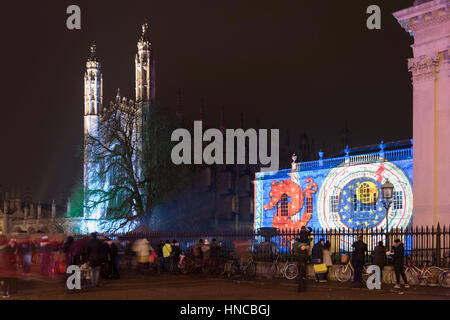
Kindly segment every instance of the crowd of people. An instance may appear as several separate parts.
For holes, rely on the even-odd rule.
[[[310,244],[312,240],[311,235],[312,229],[307,227],[302,227],[300,233],[299,237],[295,239],[293,246],[293,253],[297,258],[299,270],[299,285],[298,290],[302,292],[305,288],[306,268],[308,261],[314,265],[315,277],[315,282],[327,282],[328,271],[333,264],[331,249],[331,242],[321,239],[313,245],[310,251]],[[374,249],[371,259],[372,264],[376,265],[380,268],[381,274],[388,258],[392,260],[396,281],[395,288],[400,288],[401,279],[403,280],[405,288],[410,287],[405,274],[404,261],[404,246],[400,239],[396,239],[390,251],[387,250],[381,240]],[[351,264],[354,270],[353,275],[353,281],[356,285],[365,284],[363,280],[363,269],[366,262],[366,255],[368,250],[368,246],[363,240],[363,236],[358,236],[357,240],[352,244]],[[342,262],[347,263],[347,261]]]
[[[135,269],[139,275],[145,275],[151,270],[158,272],[177,272],[181,255],[187,254],[181,251],[180,244],[177,240],[160,241],[157,245],[152,246],[146,238],[134,240],[114,239],[93,233],[89,236],[76,239],[69,235],[66,239],[55,239],[51,240],[46,236],[32,239],[28,237],[17,239],[0,235],[0,283],[3,289],[3,298],[17,292],[17,278],[26,277],[33,273],[39,273],[43,276],[52,277],[58,274],[65,274],[66,267],[70,265],[84,266],[88,270],[87,277],[93,287],[98,287],[101,279],[119,279],[121,270],[131,271]],[[312,245],[311,228],[303,227],[292,246],[292,252],[296,258],[299,269],[299,291],[303,290],[307,264],[311,262],[314,266],[316,282],[327,282],[327,272],[333,264],[330,242],[321,239]],[[400,284],[400,278],[408,286],[404,270],[404,246],[398,238],[389,252],[381,241],[373,251],[372,262],[383,270],[387,256],[391,256],[396,278],[396,289]],[[196,243],[191,245],[189,249],[193,260],[197,266],[218,267],[221,245],[215,240],[201,239]],[[367,251],[367,246],[360,235],[357,241],[353,243],[353,249],[351,263],[354,270],[354,283],[361,283],[364,264]],[[248,242],[233,241],[236,256],[244,256],[248,251]],[[271,255],[276,248],[269,243],[261,243],[260,250]]]

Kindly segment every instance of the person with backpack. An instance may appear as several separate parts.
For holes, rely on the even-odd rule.
[[[403,279],[405,288],[409,288],[410,287],[407,281],[406,274],[405,276],[404,259],[404,246],[400,239],[396,239],[392,248],[391,252],[393,265],[396,278],[396,283],[394,287],[394,288],[399,289],[400,287],[400,275],[402,279]]]
[[[367,251],[367,244],[363,242],[363,236],[359,235],[361,236],[358,236],[358,240],[353,243],[353,244],[352,265],[354,269],[354,280],[355,284],[361,283],[363,282],[362,275],[364,266],[365,254]]]

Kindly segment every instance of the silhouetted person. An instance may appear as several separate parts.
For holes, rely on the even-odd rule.
[[[401,276],[405,284],[405,288],[409,288],[409,287],[405,273],[404,264],[404,247],[403,243],[401,243],[400,239],[396,239],[392,248],[391,252],[393,256],[393,262],[394,270],[396,277],[396,283],[395,288],[400,288],[400,276]]]
[[[99,281],[102,261],[103,257],[102,256],[102,250],[103,244],[101,240],[97,238],[97,233],[91,233],[91,239],[88,241],[86,246],[88,261],[91,268],[90,273],[92,287],[99,287]]]
[[[358,240],[355,242],[353,244],[352,264],[354,269],[354,282],[357,283],[361,283],[363,282],[362,275],[364,264],[365,254],[367,250],[367,244],[363,242],[363,238],[362,236],[358,236]]]

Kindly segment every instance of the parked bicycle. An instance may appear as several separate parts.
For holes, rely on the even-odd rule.
[[[236,259],[233,261],[228,270],[228,277],[239,275],[244,279],[253,279],[256,275],[256,265],[254,261],[252,256],[250,256],[247,261],[244,261],[241,263]]]
[[[180,259],[178,263],[178,268],[182,274],[186,274],[195,272],[200,270],[201,269],[201,265],[196,263],[196,262],[193,257],[189,254],[185,252],[184,251],[181,255],[180,253]]]
[[[346,255],[342,256],[342,263],[339,267],[335,269],[335,275],[338,281],[342,282],[346,282],[350,280],[352,277],[354,273],[354,269],[350,261],[350,257]],[[364,265],[363,270],[362,277],[364,281],[367,281],[368,277],[370,276],[367,271],[367,268],[368,264]]]
[[[412,263],[408,263],[406,267],[405,272],[406,277],[409,284],[420,284],[422,283],[426,285],[439,284],[439,279],[440,275],[445,271],[437,266],[428,266],[429,261],[425,261],[425,265],[421,268],[418,267]],[[395,283],[396,280],[394,271],[391,274],[391,283]]]
[[[266,273],[266,274],[268,278],[273,278],[276,274],[280,274],[283,277],[289,280],[291,280],[296,279],[299,273],[299,271],[296,263],[289,261],[286,262],[283,267],[280,267],[279,264],[280,257],[278,254],[275,259],[272,263],[272,264],[268,266]]]

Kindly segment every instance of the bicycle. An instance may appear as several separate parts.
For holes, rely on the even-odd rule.
[[[177,265],[181,273],[184,274],[192,273],[201,268],[201,265],[198,265],[191,256],[185,253],[181,253],[183,254],[180,254],[180,259]]]
[[[233,276],[240,275],[241,277],[242,278],[247,279],[251,279],[255,277],[256,275],[256,265],[254,261],[252,256],[250,256],[248,260],[241,263],[236,259],[233,261],[229,269],[228,270],[228,276],[229,278]]]
[[[446,288],[450,288],[450,270],[449,270],[442,272],[439,276],[438,282],[439,286]]]
[[[299,273],[299,271],[296,263],[289,261],[286,262],[282,268],[280,268],[279,264],[279,260],[280,256],[278,254],[275,259],[269,267],[266,273],[268,277],[268,278],[272,279],[275,275],[275,274],[279,274],[283,277],[289,280],[291,280],[296,279]]]
[[[337,268],[335,270],[335,275],[338,281],[341,282],[345,282],[349,281],[352,277],[354,273],[354,269],[350,261],[351,260],[347,260],[349,261],[341,265]],[[362,277],[364,281],[368,281],[367,280],[370,275],[367,271],[367,265],[366,263],[363,267]]]
[[[425,265],[421,268],[418,267],[412,263],[408,263],[405,270],[405,273],[408,284],[417,284],[422,283],[428,285],[434,283],[438,284],[440,275],[445,271],[437,266],[432,266],[428,267],[428,263],[431,261],[425,261]],[[391,272],[391,282],[396,284],[395,272]]]

